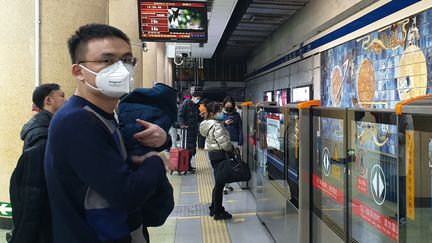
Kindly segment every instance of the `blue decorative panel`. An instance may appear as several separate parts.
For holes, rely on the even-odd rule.
[[[350,107],[373,108],[384,108],[393,109],[399,101],[426,94],[432,92],[432,11],[431,9],[394,23],[328,50],[321,53],[321,105],[329,107]]]

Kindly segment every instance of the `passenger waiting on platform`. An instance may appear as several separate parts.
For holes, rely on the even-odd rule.
[[[234,148],[231,142],[229,134],[220,121],[223,115],[220,104],[211,101],[207,106],[207,110],[209,115],[207,119],[200,124],[200,132],[206,139],[206,143],[208,150],[209,159],[214,170],[215,178],[216,176],[216,168],[218,164],[227,159],[227,157],[232,157],[233,155]],[[212,202],[209,208],[210,212],[210,216],[214,216],[214,220],[231,219],[232,215],[227,212],[222,205],[223,197],[223,191],[225,184],[215,184],[212,194]]]
[[[179,128],[178,122],[176,117],[174,124],[172,126],[169,131],[169,134],[171,138],[172,143],[171,148],[177,148],[178,146],[179,137],[177,129]],[[179,105],[178,101],[176,104],[177,111],[178,111]]]
[[[239,150],[240,146],[242,146],[242,120],[239,114],[236,110],[235,102],[233,98],[228,95],[223,101],[222,105],[223,109],[222,111],[223,113],[222,121],[224,126],[228,131],[230,136],[231,141],[235,149]],[[225,195],[234,189],[228,184],[226,184],[223,191]]]
[[[199,112],[200,117],[199,122],[200,123],[205,119],[207,118],[208,114],[206,107],[206,106],[209,102],[209,100],[205,98],[200,102],[199,109],[200,114]],[[198,148],[203,149],[205,148],[205,137],[204,137],[199,133],[198,132],[197,145],[198,143]]]
[[[75,93],[54,117],[51,123],[45,158],[45,175],[52,212],[54,242],[64,243],[129,242],[148,242],[144,235],[146,231],[141,227],[135,230],[130,229],[128,223],[128,213],[133,212],[154,193],[164,178],[165,168],[163,160],[155,155],[143,161],[134,161],[143,165],[132,171],[125,162],[127,157],[121,135],[113,113],[120,97],[128,93],[131,85],[136,58],[133,57],[129,38],[120,30],[104,24],[90,24],[80,27],[68,41],[68,47],[72,62],[72,73],[78,85]],[[136,121],[146,129],[133,136],[145,146],[158,148],[167,143],[167,133],[157,125],[138,120]]]
[[[48,243],[52,242],[52,231],[49,202],[43,171],[45,149],[48,136],[48,129],[53,116],[63,105],[65,101],[65,95],[58,84],[52,83],[39,85],[34,91],[32,99],[34,104],[39,110],[37,114],[28,122],[23,127],[21,133],[21,138],[24,142],[23,151],[14,170],[10,180],[10,196],[13,215],[12,215],[14,227],[12,234],[8,233],[7,238],[9,243],[21,242],[44,243]]]
[[[187,129],[186,144],[186,148],[189,152],[189,172],[194,173],[196,168],[191,166],[191,161],[192,157],[196,154],[196,147],[198,131],[199,121],[199,112],[198,105],[202,97],[202,93],[199,90],[193,89],[191,91],[192,99],[185,99],[181,105],[178,111],[177,118],[179,125],[181,129]]]
[[[66,99],[65,94],[61,89],[60,85],[53,83],[43,84],[39,86],[34,90],[32,99],[34,104],[39,110],[37,114],[28,122],[24,125],[21,131],[21,138],[24,142],[23,151],[28,148],[32,147],[34,145],[42,139],[46,140],[48,133],[48,128],[51,120],[55,112],[63,106]]]

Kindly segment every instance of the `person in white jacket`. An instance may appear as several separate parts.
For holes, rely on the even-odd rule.
[[[214,170],[217,165],[227,158],[232,156],[234,148],[228,132],[221,122],[219,122],[220,118],[223,114],[220,104],[215,102],[211,102],[206,105],[208,113],[207,119],[200,124],[199,130],[202,136],[206,137],[206,145],[208,149],[209,159]],[[211,216],[216,220],[232,219],[232,215],[227,212],[222,205],[223,197],[223,191],[225,184],[223,183],[219,184],[215,182],[212,195],[212,203],[209,208]]]

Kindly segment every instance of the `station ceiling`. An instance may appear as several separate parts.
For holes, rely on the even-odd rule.
[[[225,60],[241,60],[245,59],[250,51],[270,36],[273,32],[277,30],[285,23],[299,10],[308,4],[309,0],[239,0],[233,12],[222,36],[215,52],[218,58]],[[212,0],[216,2],[221,0]]]
[[[169,57],[179,56],[182,53],[188,53],[189,57],[209,59],[214,58],[230,62],[244,61],[251,50],[261,43],[277,30],[293,16],[298,11],[305,6],[310,0],[206,0],[209,20],[208,29],[208,42],[203,45],[196,43],[166,43],[167,49],[173,50]]]

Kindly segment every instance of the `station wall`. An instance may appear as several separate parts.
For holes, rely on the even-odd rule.
[[[320,0],[311,0],[304,8],[297,13],[284,25],[264,42],[253,51],[247,62],[247,68],[248,72],[266,64],[287,53],[293,48],[327,27],[345,18],[351,14],[363,8],[374,1],[370,0],[365,1],[353,0],[342,1],[338,0],[318,1]],[[246,98],[254,102],[262,101],[263,92],[285,88],[291,88],[315,83],[314,88],[314,99],[319,98],[319,81],[320,77],[319,68],[319,56],[307,58],[268,74],[251,80],[247,83]]]
[[[259,77],[247,83],[246,96],[246,100],[249,100],[255,103],[263,100],[263,92],[268,91],[275,91],[280,89],[291,88],[312,84],[319,87],[320,73],[320,55],[318,54],[294,63]],[[319,91],[314,94],[314,99],[319,99]]]
[[[414,15],[407,17],[357,38],[346,42],[321,53],[321,72],[322,78],[321,101],[323,106],[344,107],[352,107],[393,109],[399,101],[431,93],[432,67],[432,8]]]
[[[398,101],[418,95],[429,93],[430,81],[427,61],[430,55],[430,16],[428,9],[432,6],[430,1],[384,1],[369,1],[373,4],[369,6],[353,1],[350,6],[342,4],[335,8],[336,1],[329,1],[317,9],[317,3],[312,1],[277,32],[253,52],[248,61],[248,71],[254,75],[248,79],[246,94],[255,102],[262,100],[262,93],[271,89],[269,84],[262,84],[269,80],[277,83],[274,72],[285,69],[289,69],[291,78],[308,76],[300,69],[295,74],[295,65],[308,59],[312,55],[320,55],[319,60],[313,61],[319,65],[314,65],[312,69],[314,73],[312,77],[298,79],[296,85],[305,85],[311,83],[311,78],[314,85],[314,99],[322,99],[324,106],[336,106],[351,107],[353,102],[361,102],[365,107],[369,107],[384,108],[393,108]],[[347,25],[375,17],[375,20],[360,28],[354,29],[339,37],[310,51],[304,49],[291,60],[257,74],[257,71],[295,50],[308,45],[325,36],[338,31]],[[324,18],[308,19],[309,11],[330,13],[330,12],[340,13],[328,21]],[[378,18],[376,12],[381,9],[390,10],[389,14]],[[408,38],[410,32],[418,31],[419,36],[413,44],[412,35]],[[344,79],[334,81],[339,83],[340,92],[333,88],[332,79]],[[284,86],[293,87],[293,79],[284,79]],[[308,23],[303,25],[304,29],[297,29],[299,18]],[[336,95],[345,96],[335,99],[341,104],[334,104],[331,100]],[[410,84],[416,86],[413,90],[402,86]],[[360,94],[356,91],[359,89],[357,79],[360,79]],[[374,85],[362,85],[373,80]],[[285,47],[280,46],[282,40],[286,42]],[[421,60],[422,64],[416,64],[414,60]],[[292,45],[293,41],[301,41],[296,44]],[[400,93],[403,87],[406,94]],[[287,34],[294,37],[288,39]],[[266,46],[273,46],[269,50]],[[370,87],[377,89],[371,91]],[[397,10],[391,11],[396,6]],[[329,27],[329,23],[335,24]],[[266,62],[259,60],[271,60]],[[406,78],[404,83],[402,76]],[[413,73],[413,69],[418,70]],[[313,33],[317,34],[311,37]]]

